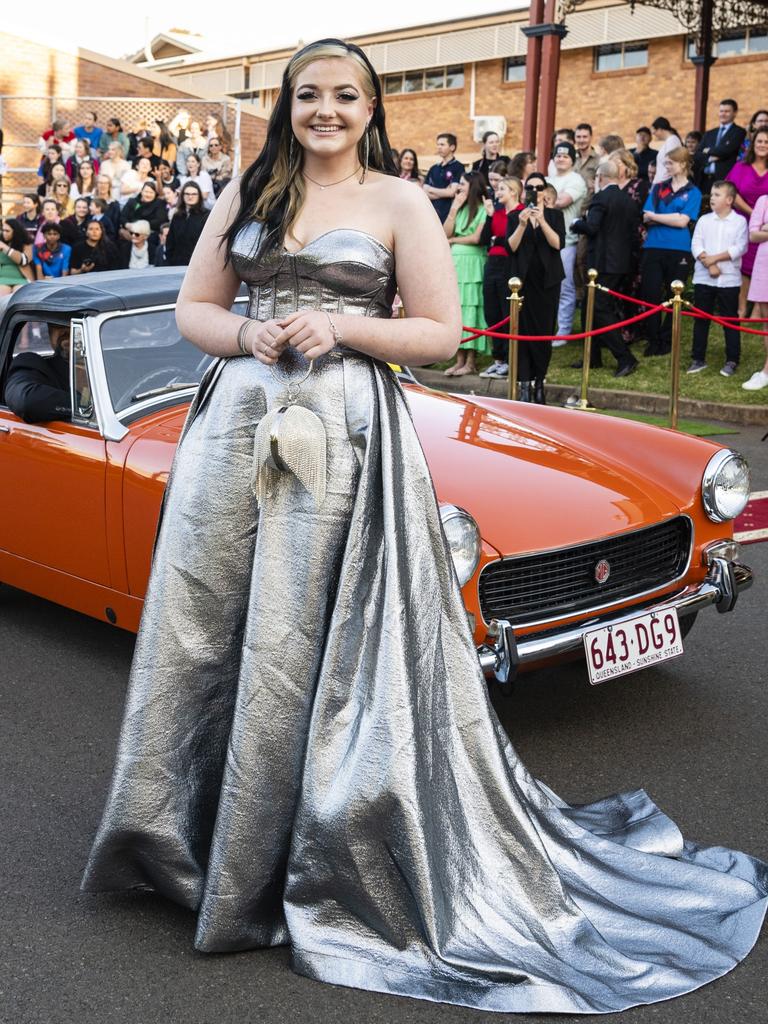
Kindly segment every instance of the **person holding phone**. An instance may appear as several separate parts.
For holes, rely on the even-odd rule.
[[[546,207],[544,194],[548,184],[543,174],[535,172],[525,180],[524,208],[512,211],[508,217],[507,244],[512,255],[510,274],[521,278],[525,300],[521,307],[520,334],[550,338],[555,334],[561,284],[565,275],[560,255],[565,243],[565,224],[562,210]],[[519,341],[518,351],[519,397],[521,401],[545,404],[544,382],[551,357],[552,341]]]
[[[73,248],[70,264],[70,273],[74,275],[95,272],[117,269],[119,262],[118,252],[115,246],[106,235],[103,220],[92,220],[87,224],[85,239],[77,243]]]

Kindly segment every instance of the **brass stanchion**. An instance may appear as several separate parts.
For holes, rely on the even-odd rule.
[[[580,399],[570,399],[567,404],[568,408],[586,411],[595,411],[595,407],[590,404],[588,396],[592,340],[592,334],[594,315],[595,296],[597,287],[597,279],[598,273],[596,269],[588,269],[587,297],[584,330],[586,334],[584,341],[582,368],[582,378]]]
[[[672,316],[671,371],[671,382],[670,401],[669,424],[671,428],[676,429],[678,424],[681,340],[682,315],[684,282],[675,279],[671,285],[673,296],[671,300]]]
[[[523,299],[519,292],[522,286],[522,282],[518,277],[513,277],[507,282],[510,289],[510,308],[509,333],[515,336],[519,331],[519,314]],[[518,354],[518,338],[510,338],[508,345],[508,399],[517,400]]]

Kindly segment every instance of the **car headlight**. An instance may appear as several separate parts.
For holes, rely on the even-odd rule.
[[[722,522],[733,519],[741,513],[748,503],[750,492],[750,471],[745,459],[735,451],[724,449],[712,456],[705,470],[702,481],[702,502],[707,515],[713,522]]]
[[[460,585],[463,587],[476,571],[480,558],[481,548],[480,531],[475,521],[466,511],[451,504],[441,504],[440,509],[440,517],[449,545],[454,565]]]

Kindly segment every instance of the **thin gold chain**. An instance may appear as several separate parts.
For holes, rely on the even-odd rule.
[[[303,176],[308,180],[319,187],[322,190],[344,182],[358,173],[359,165],[353,172],[345,177],[334,182],[326,184],[322,184],[311,177],[305,172],[303,172]]]

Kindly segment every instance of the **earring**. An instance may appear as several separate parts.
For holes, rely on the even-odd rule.
[[[370,121],[366,126],[365,136],[364,134],[365,142],[365,146],[364,165],[361,177],[358,183],[363,184],[365,180],[369,165],[370,147]]]
[[[292,172],[294,164],[295,158],[295,136],[291,134],[289,150],[289,172]]]

